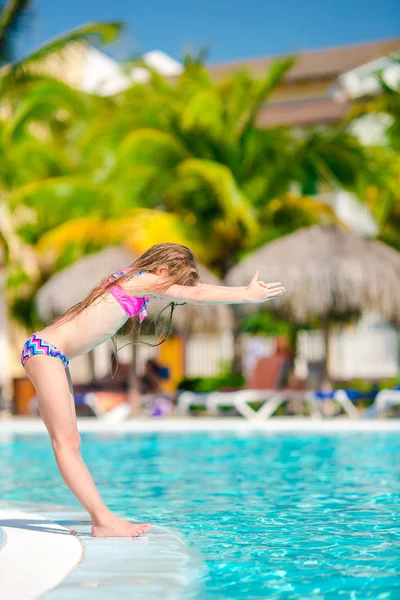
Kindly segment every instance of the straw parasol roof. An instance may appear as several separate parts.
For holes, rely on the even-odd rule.
[[[386,319],[400,324],[400,253],[380,242],[362,237],[355,233],[336,226],[315,226],[299,230],[263,246],[229,271],[227,278],[228,285],[247,285],[256,271],[259,270],[259,278],[268,282],[281,281],[287,290],[280,300],[262,304],[244,305],[245,311],[276,309],[291,320],[300,324],[307,322],[312,317],[319,316],[322,320],[357,315],[372,310],[379,313]]]
[[[44,322],[49,322],[83,299],[102,279],[134,262],[139,257],[121,247],[110,247],[98,253],[86,256],[73,264],[52,276],[41,288],[36,297],[36,301],[39,313]],[[220,332],[231,331],[233,327],[233,318],[231,309],[224,305],[206,306],[187,304],[176,308],[174,315],[174,327],[178,330],[185,333],[206,332]],[[199,269],[203,283],[212,284],[220,284],[217,278],[201,265]],[[167,302],[153,301],[149,305],[149,316],[156,314],[165,306]]]

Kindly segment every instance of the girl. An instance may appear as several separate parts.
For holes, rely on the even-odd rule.
[[[128,269],[120,271],[101,283],[81,302],[71,308],[51,325],[33,334],[23,346],[21,361],[35,388],[41,416],[49,433],[57,464],[65,483],[91,516],[93,537],[136,537],[148,530],[149,524],[136,525],[123,521],[111,513],[99,495],[92,478],[80,454],[80,438],[77,427],[73,391],[68,367],[70,359],[88,352],[114,335],[131,316],[139,315],[140,322],[147,316],[146,307],[151,297],[158,298],[162,297],[171,301],[171,316],[176,301],[204,304],[258,303],[277,297],[285,291],[280,283],[266,284],[258,280],[258,271],[247,287],[230,287],[201,284],[194,255],[189,248],[171,243],[154,245],[135,261]]]

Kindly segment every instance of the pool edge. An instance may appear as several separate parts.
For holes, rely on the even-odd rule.
[[[119,423],[109,423],[93,418],[78,418],[78,427],[81,432],[139,433],[166,432],[228,432],[278,432],[314,432],[318,433],[331,432],[400,432],[400,419],[373,420],[351,419],[318,420],[299,418],[273,418],[265,421],[257,420],[247,420],[236,418],[199,418],[145,419],[130,420]],[[0,439],[6,439],[9,434],[24,434],[47,433],[44,424],[40,419],[32,418],[19,418],[0,421]]]
[[[26,512],[22,507],[9,504],[6,508],[0,505],[0,521],[5,540],[0,549],[0,597],[11,598],[15,600],[35,600],[59,586],[80,563],[84,554],[82,542],[69,534],[68,529],[54,521],[49,522],[48,518],[38,513]],[[22,571],[25,578],[19,578]]]

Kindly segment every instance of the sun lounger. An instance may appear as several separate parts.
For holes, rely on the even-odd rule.
[[[343,389],[337,389],[339,390],[325,391],[321,390],[315,391],[313,393],[315,400],[318,401],[331,400],[337,402],[343,408],[344,412],[348,414],[350,418],[355,419],[359,418],[360,414],[356,407],[351,400],[347,391]]]
[[[93,414],[99,418],[103,418],[114,411],[121,412],[117,410],[121,406],[126,403],[126,394],[122,392],[94,391],[95,392],[75,393],[74,396],[75,405],[77,408],[82,407],[89,407]]]
[[[265,420],[271,417],[281,405],[288,401],[294,401],[309,405],[311,408],[311,414],[313,418],[321,418],[321,413],[319,409],[318,403],[312,392],[295,390],[267,390],[244,389],[235,391],[225,392],[198,393],[187,391],[180,394],[177,405],[177,414],[182,415],[186,415],[192,406],[204,405],[207,410],[210,414],[217,415],[222,407],[233,407],[244,417],[249,420],[256,420],[260,421]],[[262,402],[262,406],[257,410],[253,409],[249,404]]]
[[[373,418],[381,415],[394,406],[400,405],[400,389],[385,389],[378,392],[372,405],[365,409],[361,416],[364,418]]]

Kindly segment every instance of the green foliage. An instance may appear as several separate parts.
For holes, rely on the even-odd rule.
[[[279,320],[271,313],[263,311],[249,316],[242,322],[242,332],[254,334],[263,334],[267,336],[291,335],[291,329],[290,325],[287,321]]]
[[[38,269],[33,282],[35,286],[43,275],[68,264],[77,257],[111,243],[125,243],[138,251],[166,236],[175,240],[188,239],[190,244],[202,249],[201,258],[221,276],[242,256],[265,242],[303,226],[334,219],[331,209],[304,194],[315,192],[321,184],[357,189],[361,175],[367,173],[370,157],[345,128],[311,131],[301,135],[287,128],[262,129],[257,123],[260,110],[293,65],[293,59],[275,61],[259,80],[241,71],[218,83],[213,82],[200,60],[187,59],[182,75],[172,82],[149,69],[150,81],[144,85],[135,84],[115,97],[103,98],[81,92],[34,70],[41,60],[72,41],[87,40],[94,34],[108,42],[118,34],[119,24],[91,24],[63,34],[21,62],[13,65],[0,76],[0,86],[7,90],[7,77],[13,75],[16,86],[4,95],[9,115],[0,123],[0,201],[5,203],[21,248],[16,250],[15,240],[5,239],[10,263],[18,263],[24,255],[23,248],[37,254]],[[273,328],[273,324],[249,322],[250,330]],[[290,193],[295,183],[304,195]],[[381,175],[378,187],[384,183]]]
[[[244,388],[245,380],[241,374],[227,374],[221,376],[211,377],[183,378],[176,388],[179,390],[183,390],[201,393],[209,393],[215,391],[225,391]]]
[[[36,294],[39,288],[35,288],[30,291],[30,293],[23,296],[14,297],[10,305],[10,313],[12,317],[16,322],[25,327],[30,331],[36,331],[43,325],[37,312],[34,300]]]
[[[47,57],[60,51],[68,44],[72,42],[86,41],[93,44],[99,43],[103,44],[107,44],[115,41],[122,29],[122,23],[102,23],[89,23],[72,29],[57,36],[37,49],[21,60],[12,64],[12,69],[25,69],[44,60]],[[12,0],[11,4],[18,5],[27,5],[27,2]],[[0,36],[2,29],[0,20]]]
[[[12,289],[29,283],[30,281],[28,274],[22,269],[17,267],[17,268],[12,270],[8,269],[7,275],[5,283],[5,288]]]
[[[166,132],[149,129],[138,129],[129,134],[122,143],[118,153],[119,162],[121,173],[124,167],[134,164],[136,166],[156,164],[158,168],[175,168],[180,162],[188,157],[189,153],[178,139]]]
[[[367,151],[368,157],[368,171],[363,174],[358,184],[358,195],[363,198],[369,207],[380,228],[379,238],[386,243],[400,251],[400,110],[400,87],[391,87],[385,81],[382,73],[378,73],[377,78],[380,85],[380,93],[374,96],[365,96],[358,101],[350,113],[350,119],[356,119],[369,115],[373,115],[382,124],[386,123],[383,145],[369,147]],[[392,60],[397,66],[400,62],[400,54],[392,55]]]
[[[219,364],[219,374],[214,377],[186,377],[180,381],[176,389],[204,393],[209,393],[217,390],[224,391],[244,388],[245,384],[245,379],[241,373],[234,373],[232,370],[232,361],[226,361]]]

